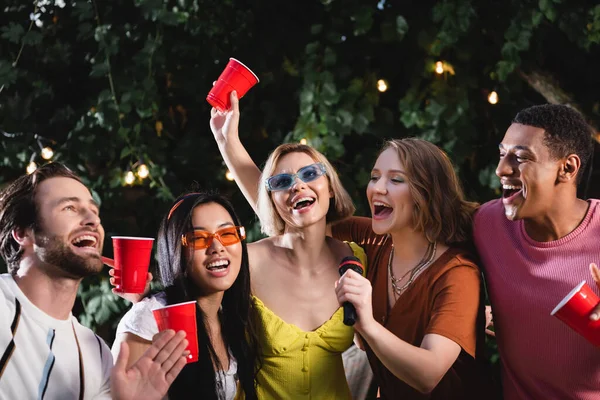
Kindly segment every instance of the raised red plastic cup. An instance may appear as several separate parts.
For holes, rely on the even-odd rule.
[[[198,345],[196,319],[196,301],[191,301],[180,303],[167,306],[153,310],[153,314],[158,326],[159,332],[169,329],[176,331],[182,330],[186,332],[186,338],[188,342],[186,349],[190,351],[187,359],[187,363],[192,363],[198,361]]]
[[[220,111],[226,111],[231,108],[230,95],[233,90],[235,90],[240,100],[248,91],[252,87],[259,82],[258,78],[249,68],[239,61],[231,57],[228,63],[209,93],[206,99],[213,107]]]
[[[114,267],[115,289],[120,292],[125,293],[144,293],[145,289],[147,276],[154,239],[153,238],[133,237],[113,236]]]
[[[551,313],[589,341],[596,346],[600,347],[600,320],[596,321],[589,320],[590,315],[595,307],[600,303],[600,299],[584,281],[579,284],[566,296],[561,301],[554,309]]]

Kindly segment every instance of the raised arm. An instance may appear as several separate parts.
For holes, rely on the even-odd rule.
[[[221,112],[212,107],[211,114],[210,126],[222,156],[229,170],[233,175],[237,184],[255,212],[258,198],[258,188],[261,172],[252,159],[239,139],[238,130],[240,113],[239,112],[239,103],[237,94],[234,90],[230,96],[232,108],[225,112]]]

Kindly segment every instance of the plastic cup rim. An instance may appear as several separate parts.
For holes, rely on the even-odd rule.
[[[111,236],[112,239],[119,239],[138,240],[143,240],[148,241],[146,240],[154,241],[155,239],[156,238],[142,237],[123,236]]]
[[[553,316],[561,309],[577,294],[586,283],[586,280],[584,280],[580,283],[567,294],[552,311],[549,315]]]
[[[186,301],[188,302],[183,302],[175,304],[167,305],[168,306],[159,307],[152,310],[155,311],[156,311],[170,308],[179,306],[186,305],[192,303],[197,303],[197,301]]]
[[[233,60],[237,62],[243,66],[256,78],[258,84],[260,81],[256,74],[248,67],[243,63],[237,59],[232,57],[230,57],[230,60]]]

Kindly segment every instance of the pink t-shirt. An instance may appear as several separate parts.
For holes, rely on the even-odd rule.
[[[569,399],[592,400],[600,399],[600,350],[550,314],[559,301],[584,279],[596,293],[600,293],[589,272],[590,262],[600,263],[600,200],[591,200],[587,216],[574,231],[559,240],[548,242],[536,242],[525,233],[523,221],[509,221],[505,216],[501,200],[494,200],[483,205],[476,214],[474,225],[475,242],[481,258],[493,311],[494,323],[502,365],[504,399]]]

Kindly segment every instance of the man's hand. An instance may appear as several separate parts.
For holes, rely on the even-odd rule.
[[[189,353],[186,349],[188,342],[185,338],[185,332],[181,331],[176,333],[172,330],[166,330],[154,336],[153,343],[144,353],[137,362],[128,369],[126,367],[129,354],[129,348],[126,342],[123,342],[116,362],[111,372],[111,393],[114,400],[160,400],[166,395],[169,387],[186,364],[186,358]]]
[[[485,326],[485,333],[489,335],[490,336],[495,337],[495,332],[492,330],[494,327],[493,319],[492,310],[491,306],[487,305],[485,307],[485,317],[486,321]]]
[[[595,263],[591,263],[589,267],[590,269],[591,274],[598,288],[600,289],[600,270]],[[600,304],[596,306],[596,307],[590,315],[590,319],[594,321],[596,321],[600,319]]]

